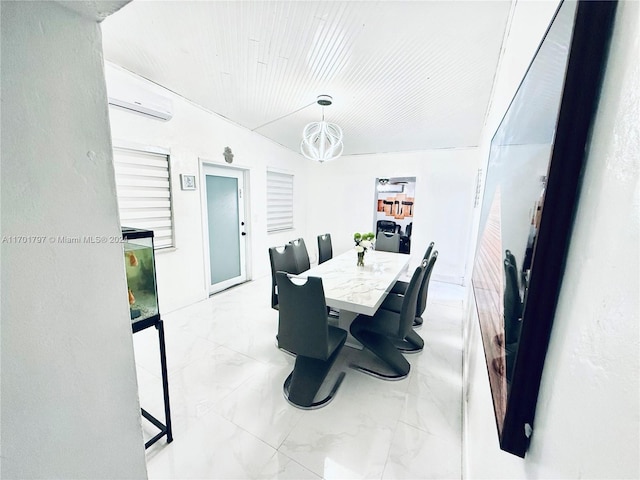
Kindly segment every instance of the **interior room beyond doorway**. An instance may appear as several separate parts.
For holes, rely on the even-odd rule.
[[[410,253],[414,212],[416,177],[403,177],[383,178],[376,178],[375,215],[374,233],[380,231],[400,234],[400,253]]]

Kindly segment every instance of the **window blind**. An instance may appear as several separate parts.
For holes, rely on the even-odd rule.
[[[267,231],[272,232],[293,229],[293,175],[271,171],[267,171]]]
[[[156,249],[171,247],[174,243],[169,162],[169,156],[150,152],[119,148],[114,148],[114,162],[118,202],[121,224],[123,226],[145,229],[154,231],[154,244]]]

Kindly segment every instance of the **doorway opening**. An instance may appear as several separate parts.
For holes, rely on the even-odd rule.
[[[395,233],[400,236],[400,253],[409,254],[411,249],[411,237],[412,233],[415,202],[415,191],[416,177],[381,177],[376,179],[375,216],[374,232],[384,232]]]

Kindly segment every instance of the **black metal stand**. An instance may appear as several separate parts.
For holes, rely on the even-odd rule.
[[[157,329],[159,337],[159,342],[162,382],[163,386],[164,407],[165,413],[165,424],[161,423],[159,420],[142,408],[141,409],[142,416],[158,428],[160,432],[145,443],[145,449],[148,448],[161,438],[166,435],[167,439],[167,443],[171,443],[173,440],[171,421],[169,398],[165,343],[163,323],[158,314],[158,316],[133,323],[133,333],[135,333],[153,326]]]

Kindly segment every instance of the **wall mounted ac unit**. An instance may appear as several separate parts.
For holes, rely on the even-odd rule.
[[[171,119],[173,115],[171,101],[160,97],[152,99],[138,96],[129,98],[121,98],[108,96],[108,102],[109,104],[166,121]]]
[[[389,193],[402,193],[404,190],[404,185],[400,184],[388,184],[384,185],[379,185],[377,186],[377,190],[378,192]]]
[[[171,99],[163,96],[156,91],[160,88],[156,85],[119,68],[106,64],[105,75],[109,104],[115,106],[158,119],[167,121],[171,119],[173,115],[173,107]]]

